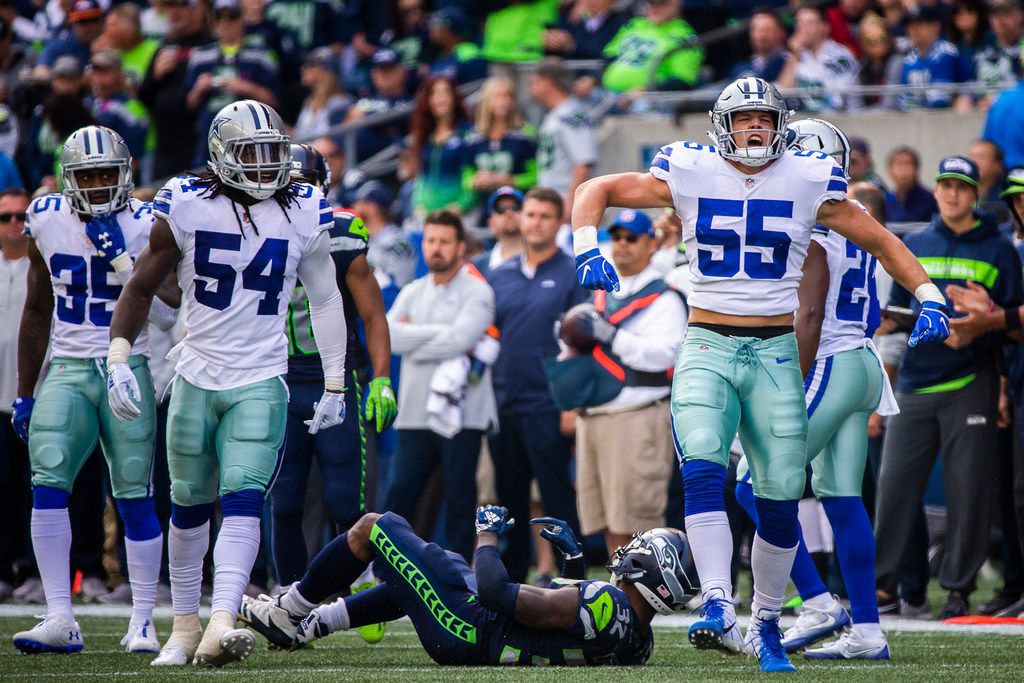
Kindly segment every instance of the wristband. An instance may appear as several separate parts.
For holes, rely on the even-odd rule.
[[[344,382],[339,380],[325,379],[325,391],[336,393],[343,393],[345,389]]]
[[[126,339],[122,337],[116,337],[109,342],[106,365],[109,372],[112,366],[118,363],[128,363],[131,347],[131,343]]]
[[[1013,307],[1004,309],[1004,318],[1006,327],[1006,331],[1011,332],[1022,328],[1022,323],[1018,308]]]
[[[578,256],[590,250],[598,248],[597,233],[597,228],[591,225],[578,228],[574,231],[573,235],[574,255]]]
[[[942,305],[946,305],[946,300],[936,285],[929,281],[915,288],[914,296],[919,302],[924,303],[928,301]]]
[[[125,271],[129,271],[133,268],[133,263],[130,255],[126,251],[110,261],[115,273],[120,274]]]

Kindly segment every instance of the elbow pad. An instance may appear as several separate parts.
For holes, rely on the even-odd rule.
[[[520,585],[509,581],[508,575],[497,549],[492,546],[482,546],[475,551],[475,570],[477,581],[477,593],[481,605],[488,609],[515,618],[515,607]]]
[[[310,300],[310,321],[323,367],[326,389],[339,391],[345,387],[345,358],[347,347],[347,329],[342,298],[336,289],[332,296],[322,305],[314,305]]]

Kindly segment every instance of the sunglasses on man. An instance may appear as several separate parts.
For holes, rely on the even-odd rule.
[[[21,222],[25,222],[26,220],[27,214],[23,212],[19,213],[0,213],[0,223],[8,223],[12,221],[12,219],[16,219]]]

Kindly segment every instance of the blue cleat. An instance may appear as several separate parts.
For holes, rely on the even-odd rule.
[[[795,625],[787,630],[782,640],[783,646],[787,652],[792,652],[806,647],[842,631],[852,623],[848,613],[834,597],[830,597],[830,603],[826,609],[817,609],[805,603],[799,609]]]
[[[771,619],[753,619],[748,627],[745,640],[745,649],[758,658],[761,671],[769,673],[782,672],[795,672],[796,668],[788,659],[787,653],[782,644],[782,634],[779,626],[778,615]]]
[[[822,660],[855,659],[886,661],[890,659],[890,654],[885,633],[880,633],[877,639],[869,639],[857,636],[852,632],[848,632],[841,635],[839,639],[820,648],[804,651],[804,658],[811,660]]]
[[[733,604],[724,598],[710,598],[700,608],[700,620],[691,625],[688,630],[688,638],[691,644],[698,650],[718,650],[724,654],[731,655],[741,654],[743,650],[743,643],[739,633],[734,614],[726,615],[726,607]]]
[[[77,622],[69,622],[59,617],[47,617],[32,629],[14,634],[12,639],[15,647],[19,652],[26,654],[34,654],[51,653],[68,654],[81,652],[84,646],[80,628]]]

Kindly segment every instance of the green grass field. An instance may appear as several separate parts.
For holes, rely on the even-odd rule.
[[[684,628],[657,628],[654,655],[644,668],[558,669],[439,668],[426,656],[407,620],[392,625],[386,638],[379,645],[367,645],[355,634],[344,633],[321,641],[315,648],[292,653],[272,652],[261,647],[243,663],[216,670],[199,670],[191,668],[157,669],[149,666],[151,655],[125,655],[119,645],[127,619],[87,616],[80,618],[87,649],[81,655],[18,655],[9,641],[12,633],[35,624],[31,617],[0,617],[0,681],[89,680],[244,680],[259,683],[342,680],[351,681],[446,681],[587,681],[743,681],[761,678],[755,659],[743,658],[722,659],[717,654],[696,652],[686,641]],[[845,680],[984,681],[1020,680],[1024,674],[1024,635],[1011,635],[911,632],[889,632],[894,660],[887,663],[867,662],[809,663],[795,656],[800,678],[818,680],[841,678]],[[169,619],[160,619],[157,624],[163,637],[170,631]]]

